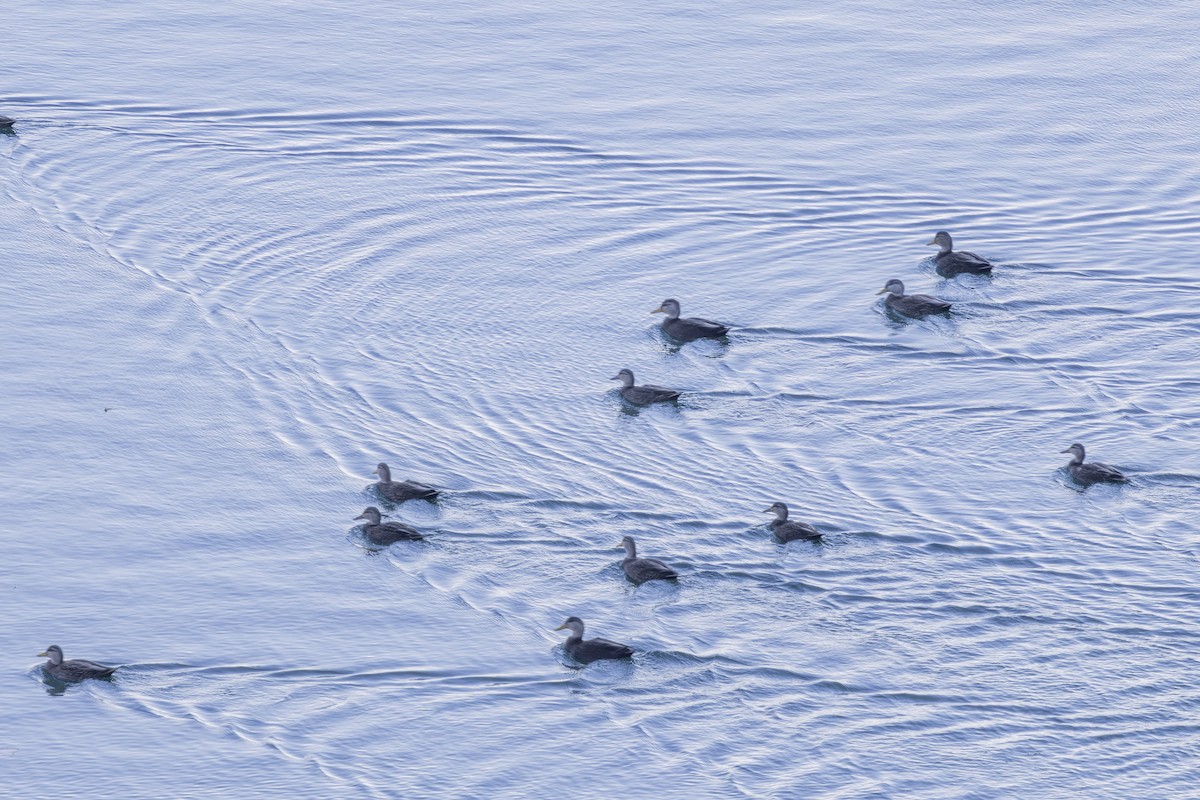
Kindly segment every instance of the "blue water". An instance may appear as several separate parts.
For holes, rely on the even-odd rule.
[[[19,119],[16,136],[1,136],[0,497],[5,546],[0,573],[0,795],[16,797],[543,797],[1066,798],[1195,797],[1200,760],[1197,611],[1200,397],[1197,31],[1200,6],[1163,4],[731,4],[359,3],[17,3],[7,6],[0,112]],[[447,490],[441,502],[385,509],[430,537],[371,551],[354,529],[377,462]],[[569,614],[638,651],[633,662],[569,666],[554,628]],[[90,681],[59,693],[43,683],[35,654],[54,642],[71,656],[124,665],[113,683]],[[726,341],[670,347],[648,312],[671,295],[690,313],[736,326]],[[956,303],[951,316],[907,323],[884,314],[874,293],[891,277]],[[924,243],[939,229],[1000,264],[993,277],[937,278]],[[1076,440],[1132,477],[1130,486],[1073,487],[1059,452]],[[617,544],[626,533],[683,574],[678,585],[624,583]],[[621,368],[685,393],[677,407],[623,409],[608,378]],[[761,510],[777,499],[827,534],[823,543],[773,544]]]

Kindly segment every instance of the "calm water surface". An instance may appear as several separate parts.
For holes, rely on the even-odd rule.
[[[0,137],[3,339],[0,427],[5,558],[0,569],[0,768],[5,796],[328,798],[587,796],[877,798],[1195,798],[1200,759],[1197,610],[1200,400],[1200,213],[1195,4],[799,4],[764,0],[704,10],[692,4],[396,3],[17,3],[7,8],[0,112],[20,118],[17,136]],[[376,462],[447,489],[441,502],[385,509],[430,537],[371,552],[353,530]],[[567,667],[554,626],[570,613],[639,651],[633,662]],[[57,695],[41,682],[34,654],[54,642],[71,655],[125,665],[114,683],[89,682]],[[671,295],[689,312],[735,325],[727,341],[670,347],[647,312]],[[938,279],[923,243],[939,228],[1002,265],[991,278]],[[951,317],[906,323],[885,315],[873,294],[890,277],[957,303]],[[620,577],[618,542],[627,533],[683,573],[678,585],[629,586]],[[1059,452],[1075,440],[1133,477],[1130,486],[1071,487]],[[624,410],[608,378],[621,368],[685,392],[679,407]],[[773,544],[759,512],[776,499],[827,533],[824,543]]]

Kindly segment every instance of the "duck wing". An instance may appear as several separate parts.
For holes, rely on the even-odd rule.
[[[664,402],[678,399],[680,393],[674,390],[652,385],[622,387],[621,394],[626,400],[637,405],[647,405],[658,402]]]
[[[819,538],[823,535],[810,525],[801,522],[787,521],[774,527],[774,531],[777,538],[782,542],[787,542],[795,540],[810,540]]]
[[[1128,478],[1116,468],[1110,465],[1099,462],[1091,462],[1080,465],[1075,474],[1086,482],[1112,482],[1121,483],[1128,482]]]
[[[943,313],[950,310],[952,304],[928,295],[915,294],[901,296],[889,295],[887,305],[897,311],[905,315],[918,318],[937,313]]]
[[[388,522],[377,525],[366,526],[365,533],[374,544],[385,545],[404,540],[423,540],[424,536],[417,530],[401,523]]]
[[[990,268],[994,265],[989,260],[971,251],[956,251],[955,255],[958,256],[960,260],[973,262]]]
[[[655,385],[644,385],[638,388],[648,389],[661,395],[669,395],[674,398],[679,396],[680,392],[679,391]]]
[[[656,559],[646,558],[627,559],[623,564],[623,568],[628,578],[638,584],[657,579],[662,580],[678,578],[678,573],[664,563]]]
[[[990,272],[994,265],[986,259],[970,251],[955,251],[940,255],[937,259],[937,271],[944,276],[951,276],[962,273],[983,273]]]
[[[427,499],[431,500],[437,497],[439,491],[418,481],[404,480],[406,481],[383,483],[377,484],[380,492],[385,498],[394,502],[403,502],[414,499]]]
[[[729,327],[712,321],[700,318],[678,318],[671,320],[666,320],[662,325],[663,329],[672,337],[681,341],[690,341],[701,338],[719,338],[728,333]]]
[[[593,661],[604,659],[618,659],[627,658],[633,655],[633,650],[627,645],[603,638],[596,638],[582,641],[568,649],[570,655],[576,660],[582,663],[589,663]]]
[[[111,676],[118,667],[111,667],[84,659],[73,659],[64,661],[58,666],[53,668],[51,672],[53,676],[66,681],[78,681],[90,678],[101,678]]]

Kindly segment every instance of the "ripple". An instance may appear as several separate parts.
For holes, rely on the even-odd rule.
[[[440,795],[515,797],[513,787],[577,791],[579,776],[612,791],[671,777],[669,796],[945,797],[948,785],[990,786],[1000,796],[1139,796],[1189,786],[1196,694],[1184,679],[1195,643],[1192,443],[1196,427],[1194,277],[1182,254],[1196,250],[1194,168],[1166,144],[1188,109],[1133,102],[1134,125],[1111,96],[1093,101],[1106,124],[1070,105],[1033,49],[1057,41],[1078,70],[1121,55],[1120,74],[1153,75],[1156,53],[1127,53],[1125,16],[1099,15],[1046,34],[1018,9],[981,10],[996,30],[915,123],[889,124],[949,64],[928,42],[925,11],[882,23],[861,7],[831,21],[774,9],[767,46],[817,59],[861,49],[862,74],[899,76],[881,90],[813,89],[811,109],[794,109],[797,78],[757,73],[753,92],[694,57],[747,32],[678,15],[656,53],[706,88],[673,87],[680,102],[766,103],[763,127],[730,135],[716,123],[678,131],[687,114],[650,112],[664,83],[643,69],[636,104],[605,98],[606,126],[544,125],[457,100],[455,81],[426,109],[356,92],[313,111],[284,99],[169,102],[11,94],[26,123],[5,150],[6,191],[81,245],[79,271],[14,293],[14,307],[69,301],[87,309],[89,343],[55,332],[56,313],[36,317],[14,360],[23,386],[63,386],[39,404],[98,402],[87,391],[105,370],[126,382],[118,440],[78,409],[47,419],[30,413],[11,431],[28,475],[62,468],[35,455],[68,428],[90,479],[74,493],[34,485],[21,504],[51,495],[78,513],[119,503],[124,519],[80,547],[73,538],[46,583],[71,574],[113,618],[132,607],[148,641],[265,629],[232,663],[132,663],[114,687],[77,687],[74,696],[241,740],[319,769],[336,795],[376,797]],[[388,508],[435,539],[365,555],[347,530],[378,460],[446,489],[440,502]],[[568,669],[550,627],[569,613],[585,617],[591,631],[636,644],[633,663]],[[646,312],[665,295],[736,326],[727,343],[664,342]],[[1138,476],[1134,487],[1065,491],[1059,451],[1076,438]],[[871,292],[893,275],[956,303],[951,318],[906,324],[883,315]],[[923,241],[942,226],[1000,264],[992,278],[937,279]],[[687,391],[681,407],[623,413],[606,379],[621,365]],[[614,543],[627,533],[684,572],[678,585],[631,587],[620,575]],[[823,543],[774,544],[759,510],[779,498],[828,535]],[[641,41],[637,19],[575,10],[593,46]],[[613,72],[638,68],[637,51],[602,49]],[[166,469],[212,487],[150,480]],[[558,17],[513,12],[534,30]],[[1020,109],[994,102],[1020,88]],[[310,655],[275,653],[277,639]],[[455,47],[461,60],[492,51]]]

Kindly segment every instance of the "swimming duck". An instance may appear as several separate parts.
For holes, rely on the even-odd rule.
[[[636,554],[636,545],[633,538],[629,536],[624,536],[620,545],[625,549],[626,556],[622,563],[622,567],[628,579],[636,585],[640,585],[651,580],[677,579],[679,575],[675,571],[659,560],[647,558],[639,558]]]
[[[623,383],[620,392],[623,398],[632,404],[645,406],[650,404],[677,400],[681,394],[677,391],[653,385],[636,386],[633,372],[628,369],[623,369],[611,380],[619,380]]]
[[[953,243],[950,234],[945,231],[939,231],[926,245],[939,245],[939,251],[935,258],[935,268],[937,273],[944,277],[953,277],[961,273],[986,274],[991,272],[994,265],[986,259],[974,253],[967,251],[953,251],[952,247]]]
[[[769,523],[777,539],[784,543],[796,540],[813,540],[819,538],[823,535],[810,525],[805,523],[788,520],[789,509],[784,502],[776,502],[763,513],[774,513],[777,517]]]
[[[385,546],[397,541],[406,540],[421,540],[425,537],[415,529],[401,523],[390,521],[385,523],[381,521],[382,517],[378,508],[372,506],[365,509],[363,513],[354,519],[367,521],[363,526],[365,534],[372,543]]]
[[[928,315],[947,312],[951,309],[951,303],[943,301],[931,296],[919,294],[905,295],[903,282],[897,279],[891,279],[877,294],[886,294],[885,303],[891,309],[903,315],[914,318],[922,318]]]
[[[63,682],[75,683],[90,678],[100,679],[110,677],[118,667],[110,667],[87,660],[79,659],[68,660],[64,661],[62,649],[56,645],[50,645],[44,652],[38,653],[39,657],[49,657],[48,661],[43,664],[43,670],[51,677]]]
[[[602,638],[583,640],[584,624],[580,618],[571,616],[554,631],[569,629],[571,633],[565,643],[565,651],[576,661],[585,665],[598,660],[630,658],[634,652],[629,646]]]
[[[419,499],[434,500],[438,495],[438,490],[425,484],[416,481],[408,480],[397,482],[391,480],[390,468],[384,463],[379,463],[373,472],[381,478],[375,486],[381,495],[388,500],[398,503],[413,499]]]
[[[1100,482],[1127,483],[1129,479],[1116,468],[1106,464],[1098,462],[1084,463],[1085,449],[1082,444],[1075,443],[1061,453],[1069,453],[1074,456],[1067,466],[1068,472],[1072,479],[1085,486]]]
[[[672,338],[680,342],[688,342],[703,338],[719,338],[725,336],[731,328],[709,320],[698,318],[680,318],[680,303],[674,299],[668,299],[663,301],[659,308],[655,309],[651,313],[666,313],[666,318],[661,325],[662,330]]]

